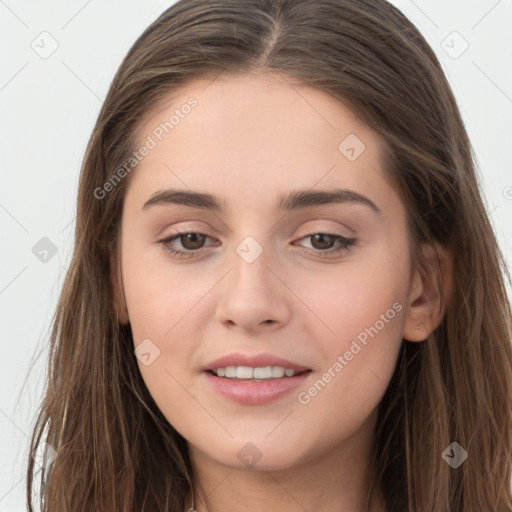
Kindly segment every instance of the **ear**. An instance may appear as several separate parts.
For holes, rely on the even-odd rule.
[[[445,247],[436,242],[432,245],[428,244],[422,247],[423,263],[420,268],[414,270],[414,274],[411,281],[405,317],[406,317],[402,338],[414,342],[425,340],[442,322],[451,298],[453,277],[453,262],[451,252]]]
[[[118,251],[111,251],[110,256],[111,282],[113,291],[114,303],[114,309],[117,313],[119,323],[123,325],[129,325],[129,317],[123,290],[121,270],[121,263],[118,256]]]

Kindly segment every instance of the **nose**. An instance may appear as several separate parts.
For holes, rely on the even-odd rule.
[[[284,283],[285,279],[280,275],[279,268],[272,258],[271,251],[264,249],[258,257],[253,261],[236,253],[233,258],[233,267],[223,281],[218,290],[218,302],[216,310],[217,320],[229,328],[237,327],[243,330],[255,332],[261,329],[276,329],[287,323],[290,317],[290,306],[289,302],[291,295]]]

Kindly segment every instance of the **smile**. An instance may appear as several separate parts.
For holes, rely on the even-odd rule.
[[[234,377],[218,376],[213,370],[205,371],[201,374],[206,378],[208,383],[214,391],[223,397],[243,405],[263,405],[276,400],[289,394],[303,384],[313,371],[307,370],[297,372],[292,369],[293,375],[287,376],[283,373],[287,370],[282,367],[258,367],[254,368],[248,367],[226,367],[225,370],[231,372],[236,371],[238,376],[239,368],[242,375],[252,375],[244,378]],[[255,378],[255,370],[257,375],[268,375],[270,370],[280,376],[273,377],[261,378]],[[256,370],[264,370],[260,373]]]
[[[228,366],[223,368],[218,368],[212,371],[216,376],[231,379],[272,379],[293,377],[301,372],[279,366],[252,367],[246,366]]]

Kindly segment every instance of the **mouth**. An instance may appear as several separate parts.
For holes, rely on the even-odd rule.
[[[308,369],[300,371],[280,366],[250,367],[248,366],[228,366],[226,367],[221,367],[207,371],[211,374],[220,378],[241,381],[251,381],[253,382],[268,381],[279,379],[288,379],[312,371]]]
[[[219,358],[212,361],[202,368],[202,374],[210,388],[222,397],[243,405],[263,405],[280,398],[289,400],[292,391],[303,384],[312,373],[312,369],[270,353],[251,354],[246,352],[233,352],[225,354]]]
[[[290,368],[276,366],[260,367],[228,366],[202,372],[211,389],[225,399],[246,406],[261,406],[280,399],[285,400],[295,399],[292,392],[300,386],[304,387],[306,381],[313,372],[309,369],[296,371]]]

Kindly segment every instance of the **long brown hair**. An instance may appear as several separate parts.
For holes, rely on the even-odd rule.
[[[421,244],[435,242],[451,249],[453,274],[451,294],[442,323],[422,344],[403,340],[394,375],[379,407],[374,454],[376,481],[381,481],[389,512],[512,512],[512,373],[511,310],[505,287],[505,276],[510,278],[481,196],[472,148],[451,90],[437,58],[420,33],[399,10],[382,0],[179,0],[148,27],[129,50],[112,83],[87,146],[80,177],[74,251],[52,325],[47,385],[31,441],[31,453],[45,441],[57,451],[57,458],[40,471],[40,509],[49,512],[117,512],[164,511],[184,512],[186,494],[194,480],[185,440],[171,426],[156,405],[142,380],[135,358],[130,327],[119,323],[114,305],[112,255],[116,255],[124,197],[133,171],[104,194],[94,193],[112,178],[134,151],[135,134],[145,114],[192,79],[253,72],[280,74],[317,88],[339,99],[384,138],[386,171],[407,208],[411,256],[418,268],[422,268]],[[448,466],[441,454],[455,441],[468,452],[468,459],[457,468]],[[28,458],[27,504],[31,512],[35,464]]]

